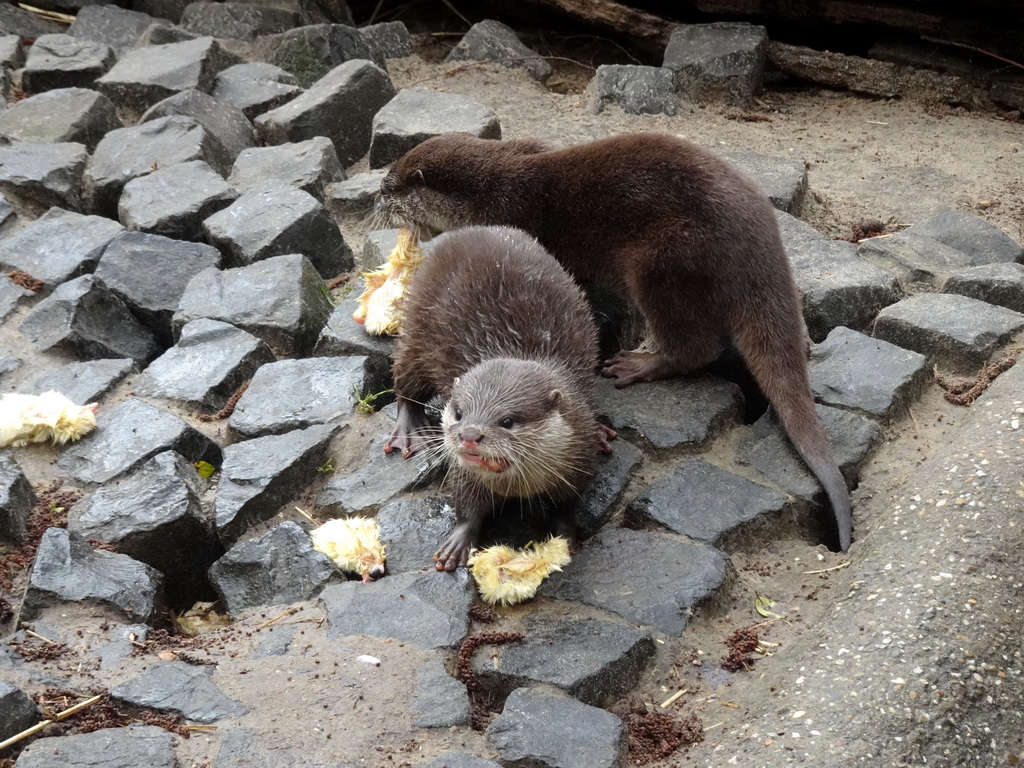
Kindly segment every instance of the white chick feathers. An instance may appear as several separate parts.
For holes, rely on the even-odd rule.
[[[0,447],[20,447],[28,444],[51,440],[59,445],[77,440],[95,428],[96,424],[95,412],[97,403],[80,406],[76,405],[67,397],[57,391],[49,391],[41,395],[10,393],[0,396]]]
[[[361,517],[352,517],[330,520],[311,531],[310,535],[314,548],[329,557],[341,571],[359,574],[364,582],[372,581],[385,575],[385,547],[380,542],[376,519]]]
[[[531,543],[518,551],[502,544],[474,552],[467,561],[481,596],[487,603],[494,604],[512,605],[534,597],[542,581],[554,571],[560,571],[571,559],[567,540],[561,537],[553,537],[541,543]]]
[[[362,273],[366,283],[366,288],[359,298],[359,307],[352,316],[357,323],[364,324],[367,332],[376,335],[394,335],[399,332],[403,314],[402,304],[408,287],[416,270],[425,258],[411,229],[404,227],[398,232],[398,242],[389,256],[388,262],[375,271]]]

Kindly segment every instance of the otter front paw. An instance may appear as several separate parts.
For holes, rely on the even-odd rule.
[[[433,558],[436,570],[450,572],[461,566],[466,566],[470,552],[476,542],[477,527],[466,524],[459,524],[441,546]]]

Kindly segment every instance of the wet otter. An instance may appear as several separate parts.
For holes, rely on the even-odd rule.
[[[512,225],[533,234],[578,281],[604,284],[620,293],[640,308],[657,352],[622,351],[606,362],[602,372],[620,387],[686,373],[712,363],[730,337],[777,414],[796,449],[824,487],[833,508],[841,550],[847,551],[852,537],[850,498],[814,407],[806,372],[807,338],[799,300],[770,203],[751,180],[722,159],[680,138],[661,134],[637,134],[613,137],[563,149],[551,149],[537,140],[480,140],[464,134],[448,134],[426,140],[396,162],[381,184],[381,204],[393,217],[443,232],[467,225]]]
[[[442,415],[442,449],[452,461],[448,478],[454,490],[457,525],[435,556],[436,568],[449,571],[465,563],[485,519],[499,510],[505,498],[541,496],[552,500],[563,514],[555,515],[555,531],[572,538],[572,504],[590,477],[597,450],[607,448],[606,433],[599,427],[594,414],[594,375],[598,363],[597,332],[582,291],[552,256],[525,232],[506,227],[469,227],[439,237],[431,255],[415,275],[405,302],[405,316],[393,366],[399,416],[384,450],[400,450],[404,456],[435,445],[423,406],[436,393],[448,399]]]

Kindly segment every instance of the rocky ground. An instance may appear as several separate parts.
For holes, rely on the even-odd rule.
[[[0,631],[0,741],[97,693],[102,699],[0,754],[0,765],[177,765],[732,765],[1014,765],[1024,758],[1021,640],[1024,369],[1010,366],[1024,330],[1024,203],[1021,124],[992,112],[789,87],[767,87],[743,105],[697,104],[663,88],[669,70],[613,72],[590,90],[578,64],[551,72],[476,61],[438,62],[436,40],[411,43],[401,27],[291,29],[296,19],[209,8],[190,11],[179,24],[113,8],[84,10],[67,34],[5,9],[0,23],[35,46],[0,37],[4,93],[11,100],[0,125],[0,386],[3,392],[63,391],[78,402],[99,402],[97,431],[67,448],[37,445],[0,451]],[[577,514],[585,542],[536,600],[511,608],[482,607],[467,573],[435,574],[429,556],[453,522],[436,466],[382,454],[394,406],[370,414],[360,401],[387,388],[390,341],[368,338],[352,320],[351,270],[378,263],[395,238],[368,214],[380,167],[426,135],[453,129],[572,143],[626,131],[668,130],[723,154],[753,176],[774,202],[814,343],[810,370],[822,417],[855,496],[855,542],[848,556],[828,550],[827,506],[755,391],[727,364],[699,377],[620,390],[601,384],[601,415],[621,433]],[[388,576],[370,585],[347,579],[309,545],[310,519],[358,514],[375,516],[388,546]],[[527,509],[506,515],[487,535],[525,543],[544,529]],[[608,325],[609,344],[635,335]]]

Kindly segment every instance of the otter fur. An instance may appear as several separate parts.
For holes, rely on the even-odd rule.
[[[531,233],[580,283],[600,283],[620,293],[641,311],[656,352],[623,351],[606,361],[602,372],[621,386],[683,374],[713,362],[730,338],[779,417],[793,445],[824,487],[835,517],[840,548],[846,552],[853,536],[850,497],[816,412],[807,376],[807,338],[800,303],[771,205],[755,183],[730,164],[690,142],[665,134],[623,135],[556,150],[537,140],[482,140],[463,134],[447,134],[424,141],[397,161],[382,182],[380,206],[394,218],[441,232],[471,225],[510,225]]]
[[[415,274],[406,299],[404,325],[395,353],[393,369],[399,416],[384,451],[400,450],[405,457],[436,442],[423,405],[437,394],[448,400],[442,413],[440,447],[451,463],[448,479],[454,493],[457,526],[435,555],[437,570],[452,570],[465,564],[485,519],[499,511],[505,499],[542,497],[554,502],[557,509],[554,522],[558,534],[572,537],[572,506],[591,476],[596,452],[607,449],[607,432],[597,424],[594,409],[594,387],[598,358],[597,331],[582,291],[551,255],[526,233],[507,227],[467,227],[438,237],[431,255]]]

